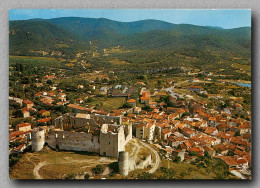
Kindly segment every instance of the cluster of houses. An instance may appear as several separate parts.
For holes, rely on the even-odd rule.
[[[196,159],[199,156],[209,155],[218,159],[223,160],[230,170],[234,169],[241,170],[247,170],[251,164],[251,122],[241,118],[233,118],[232,112],[230,113],[225,113],[225,111],[219,111],[207,109],[205,103],[200,101],[193,100],[180,101],[172,99],[172,101],[177,108],[171,107],[163,108],[164,104],[159,102],[143,101],[142,100],[150,98],[150,93],[147,91],[143,91],[141,97],[141,101],[152,107],[151,113],[140,109],[136,111],[137,106],[133,108],[132,112],[123,117],[122,120],[133,124],[133,131],[136,137],[154,144],[157,147],[164,151],[167,157],[174,155],[180,156],[181,160],[192,161]],[[134,100],[128,100],[131,105]],[[184,113],[190,114],[183,116]]]
[[[209,155],[223,161],[230,169],[247,170],[251,164],[251,121],[240,118],[234,118],[233,113],[242,110],[241,99],[230,99],[233,108],[227,108],[221,111],[212,110],[207,108],[205,101],[197,101],[193,99],[179,100],[177,96],[170,95],[169,99],[175,107],[169,107],[163,102],[156,102],[159,98],[168,96],[167,92],[161,92],[157,91],[152,93],[146,88],[144,82],[138,82],[137,85],[141,88],[139,102],[150,107],[151,111],[146,111],[137,106],[137,99],[132,99],[131,95],[137,91],[137,88],[126,86],[118,85],[114,87],[102,86],[99,91],[113,97],[127,97],[126,102],[131,105],[131,108],[125,109],[117,109],[107,112],[101,109],[97,110],[93,107],[87,108],[82,106],[83,100],[80,98],[76,99],[74,104],[70,103],[66,98],[66,93],[60,89],[49,92],[40,92],[34,95],[34,98],[45,105],[65,105],[78,113],[96,114],[110,116],[121,116],[123,122],[131,123],[133,127],[133,132],[135,137],[149,142],[157,147],[168,157],[175,155],[180,156],[181,160],[189,161],[193,161],[199,156]],[[10,142],[20,141],[22,144],[14,148],[10,148],[10,152],[23,152],[30,139],[30,135],[32,127],[30,123],[23,123],[16,126],[15,130],[11,129],[9,137]],[[37,111],[34,107],[34,102],[13,97],[9,97],[9,101],[17,103],[24,107],[22,109],[23,117],[35,120],[30,114],[33,111]],[[51,122],[51,112],[46,110],[40,110],[41,118],[35,121],[49,126],[41,126],[47,129],[51,127],[47,122]],[[199,86],[191,86],[186,89],[200,93],[203,89]],[[208,95],[217,99],[223,97],[220,95]],[[46,75],[46,79],[54,79],[55,77]],[[90,85],[90,89],[97,90],[96,86]],[[79,90],[84,89],[84,85],[78,85]],[[195,78],[190,82],[198,82],[199,80]]]

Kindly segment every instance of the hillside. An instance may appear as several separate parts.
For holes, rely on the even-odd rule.
[[[146,62],[151,63],[156,60],[161,63],[166,62],[188,62],[195,65],[202,64],[213,64],[217,62],[230,61],[237,58],[247,64],[251,64],[251,27],[246,27],[231,29],[226,29],[208,26],[200,26],[185,24],[173,24],[157,20],[144,20],[132,22],[119,22],[103,18],[97,19],[93,18],[63,17],[64,18],[46,19],[48,20],[38,19],[19,21],[10,21],[10,54],[21,55],[39,55],[35,51],[43,50],[49,52],[46,56],[50,56],[52,51],[57,51],[61,52],[69,57],[75,57],[76,52],[94,52],[99,51],[102,57],[104,47],[108,49],[113,47],[120,46],[120,48],[131,50],[131,53],[113,53],[108,56],[118,57],[123,60],[137,64]],[[106,61],[100,57],[97,61]]]
[[[73,51],[78,48],[83,46],[86,47],[86,45],[80,41],[78,36],[49,22],[45,20],[39,19],[33,19],[35,20],[15,21],[11,21],[9,27],[9,36],[10,54],[27,54],[31,52],[33,54],[39,51],[44,51],[48,52],[49,51],[62,50],[66,51],[70,50]]]

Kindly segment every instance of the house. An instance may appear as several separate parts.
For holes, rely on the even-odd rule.
[[[250,123],[242,123],[244,124],[240,124],[238,127],[240,134],[242,135],[246,133],[251,133],[251,128]]]
[[[184,142],[184,140],[182,137],[172,136],[171,136],[167,139],[169,139],[169,144],[172,148],[173,147],[177,148],[180,144]]]
[[[196,132],[194,129],[190,128],[183,128],[182,131],[183,135],[184,135],[190,138],[194,136],[195,136]]]
[[[52,105],[52,103],[54,100],[50,97],[46,97],[39,100],[46,105]]]
[[[20,104],[21,107],[23,104],[23,99],[15,98],[17,97],[9,97],[9,101],[11,105],[11,103],[16,103]]]
[[[26,149],[26,145],[24,144],[22,144],[20,145],[14,149],[14,151],[20,153],[21,151],[21,153]]]
[[[157,102],[154,102],[150,101],[148,105],[151,107],[156,107],[157,106]]]
[[[81,104],[85,101],[82,100],[82,98],[78,98],[74,101],[76,101],[76,103]]]
[[[90,88],[94,90],[96,89],[96,86],[94,85],[89,85],[89,89]]]
[[[101,91],[104,93],[107,93],[108,89],[107,87],[101,87],[100,90]]]
[[[26,107],[22,109],[23,117],[25,118],[30,117],[30,113],[28,107],[27,109]]]
[[[139,107],[135,107],[133,111],[133,113],[138,114],[143,110]]]
[[[199,92],[203,89],[202,88],[201,86],[194,86],[192,85],[187,88],[187,89],[191,91],[198,92]]]
[[[237,169],[240,170],[244,170],[248,169],[248,162],[246,158],[240,157],[236,155],[234,156],[217,156],[214,158],[222,160],[228,167],[230,171],[231,170]]]
[[[69,107],[73,109],[74,109],[74,111],[78,113],[82,112],[86,112],[88,110],[84,107],[80,106],[76,104],[68,104],[70,105],[66,105]]]
[[[38,112],[40,113],[42,117],[45,117],[50,116],[50,111],[42,110]]]
[[[59,93],[58,95],[58,99],[62,101],[66,101],[66,94],[64,93]]]
[[[154,139],[155,129],[155,125],[153,121],[148,123],[143,123],[137,126],[136,129],[136,136],[137,138],[142,139],[152,140]]]
[[[213,148],[208,146],[205,146],[203,147],[204,151],[208,151],[207,152],[211,157],[215,157],[216,156],[216,152]]]
[[[197,78],[194,78],[190,79],[190,82],[199,82],[199,79]]]
[[[172,133],[170,129],[165,129],[161,131],[161,138],[164,140],[166,140],[171,134]]]
[[[84,86],[82,85],[78,85],[78,89],[84,89]]]
[[[143,92],[142,95],[141,99],[141,103],[149,104],[150,97],[149,96],[150,92]]]
[[[184,159],[185,151],[179,150],[173,150],[172,153],[174,156],[179,156],[181,159],[182,162]]]
[[[51,121],[51,117],[48,118],[40,119],[39,118],[38,123],[46,123]]]
[[[31,124],[29,123],[22,123],[24,124],[20,124],[16,125],[16,131],[27,132],[25,131],[30,131],[31,129]]]
[[[214,146],[214,147],[216,151],[218,150],[221,155],[227,155],[229,150],[228,146],[226,145],[220,144],[222,145],[218,145]]]
[[[29,109],[33,107],[34,105],[34,103],[28,100],[23,100],[23,104],[24,103],[26,108]]]
[[[127,100],[127,103],[131,105],[132,107],[136,107],[136,100],[132,99],[128,99],[130,100]]]
[[[44,80],[52,80],[56,77],[53,75],[46,75],[45,77],[44,75]]]
[[[137,82],[136,85],[143,86],[147,85],[146,84],[142,82]]]
[[[190,152],[195,153],[196,153],[197,156],[204,156],[204,149],[203,148],[199,146],[194,146],[196,147],[192,147],[188,149],[189,153],[192,153]]]
[[[208,127],[207,129],[206,127],[205,133],[211,135],[217,135],[218,133],[218,132],[217,128],[213,127]]]
[[[216,117],[209,117],[208,120],[207,125],[208,123],[208,126],[212,127],[216,127],[217,126],[217,122]]]
[[[160,97],[158,98],[162,97],[166,97],[168,95],[165,93],[159,93],[159,92],[155,94],[155,97]]]
[[[229,126],[225,123],[221,123],[223,124],[219,124],[217,127],[218,130],[220,131],[227,132],[229,130]]]

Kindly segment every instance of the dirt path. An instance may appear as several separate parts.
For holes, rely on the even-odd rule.
[[[154,173],[159,167],[161,160],[160,162],[160,157],[158,153],[156,152],[158,151],[156,151],[151,147],[147,144],[142,142],[141,140],[140,143],[145,147],[146,147],[151,150],[152,154],[153,152],[156,158],[155,159],[155,164],[152,169],[149,170],[149,173]]]
[[[140,153],[140,148],[141,148],[139,144],[137,143],[136,139],[133,139],[133,143],[131,143],[135,146],[133,150],[129,156],[130,157],[135,159],[136,161],[139,151]]]
[[[41,163],[37,164],[33,170],[33,173],[37,180],[38,179],[44,179],[40,176],[39,172],[40,168],[47,164],[47,162],[45,161],[43,162],[39,162]]]

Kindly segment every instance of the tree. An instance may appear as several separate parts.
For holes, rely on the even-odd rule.
[[[173,157],[173,162],[179,163],[181,161],[181,157],[179,156],[173,156],[172,159]]]
[[[49,85],[52,85],[53,83],[53,81],[52,80],[48,80],[45,82]]]
[[[143,107],[143,111],[144,110],[148,112],[152,111],[152,108],[150,106],[146,105]]]
[[[128,103],[124,103],[120,108],[131,108],[132,106],[132,105]]]
[[[13,115],[17,117],[23,117],[23,115],[22,110],[17,110],[13,111],[12,115]]]
[[[234,135],[234,137],[241,136],[239,131],[236,131]]]

